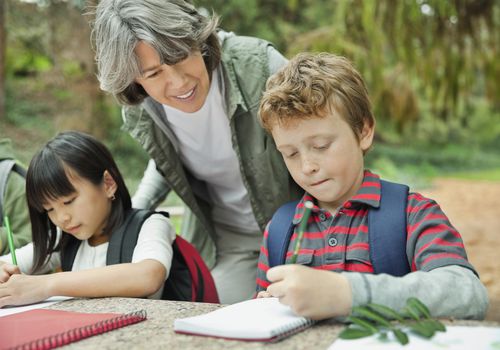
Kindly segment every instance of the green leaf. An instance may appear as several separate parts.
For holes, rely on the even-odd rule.
[[[386,318],[391,319],[395,319],[401,322],[403,322],[404,318],[394,310],[386,306],[378,304],[370,303],[366,305],[366,306],[372,310],[380,314]]]
[[[364,329],[371,331],[371,334],[373,334],[377,333],[378,329],[372,323],[357,317],[352,316],[348,318],[350,321]]]
[[[414,308],[407,305],[408,306],[404,308],[404,314],[406,318],[412,318],[417,321],[421,320],[420,319],[420,316],[418,312]]]
[[[435,333],[435,329],[424,322],[415,322],[417,323],[410,324],[408,325],[412,331],[421,336],[427,338],[431,338]]]
[[[429,321],[433,323],[435,327],[436,330],[442,332],[446,332],[446,327],[443,323],[438,320],[432,319],[431,319],[427,321]]]
[[[433,319],[426,319],[419,322],[425,326],[431,328],[434,332],[439,331],[444,332],[446,331],[446,327],[442,323],[437,320]]]
[[[408,344],[409,340],[407,334],[399,329],[393,329],[393,333],[398,341],[403,345],[404,345]]]
[[[372,333],[368,330],[360,328],[348,327],[349,328],[345,328],[339,335],[339,338],[344,339],[356,339],[366,337],[372,335]]]
[[[388,339],[387,332],[383,331],[380,331],[380,333],[378,337],[379,340],[386,342]]]
[[[410,307],[415,310],[420,314],[426,317],[427,318],[431,318],[431,314],[428,308],[419,300],[417,298],[411,297],[412,298],[408,298],[406,303],[408,307]]]
[[[340,333],[339,337],[345,339],[356,339],[372,335],[376,335],[381,342],[389,342],[388,332],[393,332],[395,338],[400,344],[405,345],[409,343],[409,338],[406,331],[408,326],[409,331],[425,338],[431,338],[438,331],[446,332],[446,327],[439,321],[432,318],[428,308],[416,298],[409,298],[406,303],[406,306],[399,312],[380,304],[371,303],[353,308],[352,315],[348,319],[352,324]]]
[[[372,311],[366,307],[362,307],[361,306],[357,307],[353,307],[353,314],[355,314],[359,316],[361,316],[375,322],[376,323],[390,328],[391,326],[390,322],[376,313]]]

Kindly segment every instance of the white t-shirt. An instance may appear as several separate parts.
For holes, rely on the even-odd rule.
[[[159,261],[165,268],[167,272],[165,279],[167,279],[170,271],[173,253],[172,244],[176,236],[175,231],[168,218],[160,214],[153,214],[145,220],[139,233],[138,240],[133,252],[132,263],[143,261],[141,260],[151,259]],[[108,242],[95,246],[89,246],[87,239],[80,244],[71,271],[79,271],[106,266],[106,256],[109,243]],[[30,273],[34,262],[34,256],[33,243],[30,243],[16,250],[16,256],[19,267],[22,273]],[[42,274],[61,266],[60,252],[55,252],[51,257],[48,263],[41,271]],[[163,285],[159,290],[147,298],[156,299],[160,299],[163,291]],[[11,262],[10,254],[0,257],[0,261]]]
[[[234,229],[239,232],[252,232],[259,231],[259,227],[254,217],[247,191],[243,183],[238,159],[231,142],[231,135],[229,119],[224,109],[224,102],[219,84],[218,71],[212,73],[212,81],[206,101],[200,110],[192,113],[183,112],[166,105],[163,105],[167,118],[167,122],[179,141],[179,155],[183,163],[196,178],[206,182],[213,207],[212,217],[215,223],[224,225]]]

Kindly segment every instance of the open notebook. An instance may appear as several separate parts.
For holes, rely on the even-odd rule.
[[[281,304],[277,298],[258,298],[230,305],[206,314],[187,318],[177,319],[174,322],[174,331],[178,333],[217,337],[231,339],[251,341],[276,341],[282,338],[300,331],[308,327],[314,323],[313,321],[304,317],[296,316],[288,306]]]

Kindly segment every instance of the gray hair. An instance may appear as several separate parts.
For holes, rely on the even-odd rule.
[[[134,49],[139,41],[143,41],[149,44],[158,52],[162,64],[174,64],[184,59],[194,50],[200,50],[203,55],[209,74],[216,68],[220,61],[221,51],[216,32],[219,19],[215,14],[210,17],[201,15],[192,4],[183,0],[102,0],[96,7],[92,36],[95,43],[96,59],[98,70],[98,79],[102,90],[112,93],[120,103],[131,105],[141,103],[148,95],[140,85],[134,81],[140,74],[140,67]]]

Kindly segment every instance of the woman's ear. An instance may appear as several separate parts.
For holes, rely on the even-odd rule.
[[[360,137],[360,147],[364,153],[365,152],[372,146],[374,136],[375,128],[375,122],[371,125],[366,121],[365,120],[364,124]]]
[[[103,181],[104,189],[108,198],[112,199],[112,201],[115,197],[115,194],[117,190],[117,183],[107,169],[106,171],[105,169],[103,176]]]

